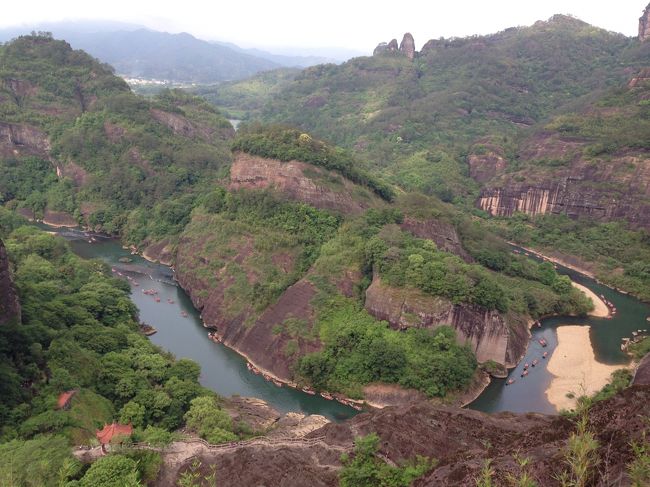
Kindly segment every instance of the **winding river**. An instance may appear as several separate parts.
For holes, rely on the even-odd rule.
[[[169,267],[149,262],[121,247],[117,240],[95,235],[90,242],[87,233],[74,229],[54,228],[39,224],[42,229],[55,232],[67,239],[80,257],[101,259],[111,265],[115,272],[129,279],[132,291],[131,296],[139,311],[141,321],[154,326],[159,331],[150,337],[152,342],[179,358],[188,357],[200,364],[202,372],[200,380],[203,385],[224,396],[238,395],[261,398],[281,412],[297,411],[306,414],[320,414],[335,422],[354,416],[356,411],[335,401],[330,401],[287,387],[278,387],[247,370],[245,359],[225,346],[211,341],[197,311],[186,294],[174,281],[173,271]],[[604,296],[616,306],[618,313],[610,319],[602,318],[553,317],[542,320],[542,327],[531,329],[532,337],[524,359],[508,375],[518,380],[512,385],[506,387],[506,379],[494,379],[482,394],[467,407],[486,412],[498,411],[556,413],[555,407],[547,400],[545,392],[553,377],[546,367],[557,345],[557,327],[569,324],[588,325],[596,360],[601,363],[626,366],[630,359],[620,350],[621,338],[631,336],[633,330],[647,328],[646,317],[650,315],[650,307],[631,296],[620,293],[568,268],[558,265],[558,272]],[[524,363],[541,358],[543,351],[549,351],[548,360],[541,360],[525,379],[519,379]],[[154,297],[143,293],[143,289],[155,289],[161,302],[156,302]],[[538,342],[539,338],[545,338],[548,344],[544,349]]]
[[[169,267],[149,262],[137,255],[132,255],[113,239],[96,235],[89,241],[89,235],[76,229],[55,228],[44,225],[38,225],[44,230],[57,233],[68,240],[74,252],[81,257],[103,260],[131,283],[131,297],[139,310],[140,320],[155,327],[159,331],[150,337],[153,343],[171,352],[178,358],[189,358],[201,365],[201,384],[224,396],[236,395],[260,398],[282,413],[293,411],[308,414],[320,414],[334,421],[340,421],[356,415],[357,411],[340,403],[304,393],[288,387],[279,387],[248,370],[245,359],[232,350],[223,345],[210,340],[200,318],[189,297],[174,281],[173,271]],[[155,289],[161,302],[156,302],[155,297],[142,293],[146,289]],[[129,258],[132,262],[121,261]]]
[[[621,351],[620,346],[623,337],[631,337],[634,330],[649,328],[646,319],[650,314],[650,306],[628,295],[619,292],[599,283],[595,280],[564,266],[557,265],[557,272],[569,276],[573,281],[583,285],[612,302],[617,309],[617,313],[611,318],[581,317],[552,317],[541,320],[541,328],[533,327],[531,341],[525,356],[517,366],[509,372],[509,377],[515,378],[516,382],[510,386],[505,386],[507,379],[494,379],[485,391],[467,407],[486,412],[498,412],[502,411],[525,412],[557,413],[556,409],[547,399],[545,392],[554,377],[546,368],[557,346],[557,328],[563,325],[588,325],[590,338],[596,360],[601,363],[625,367],[630,361],[628,356]],[[524,363],[532,363],[532,359],[538,359],[539,363],[529,374],[526,378],[521,379]],[[545,349],[537,341],[543,337],[548,344]],[[545,360],[540,360],[543,352],[548,351],[550,356]],[[539,259],[531,253],[530,258]],[[526,251],[515,247],[520,252]]]

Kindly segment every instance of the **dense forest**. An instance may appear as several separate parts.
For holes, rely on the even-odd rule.
[[[95,430],[113,421],[134,425],[135,432],[129,441],[167,444],[173,439],[179,426],[184,425],[214,443],[230,441],[248,432],[235,424],[223,409],[223,400],[198,384],[199,365],[187,359],[178,360],[153,345],[139,330],[136,308],[129,297],[129,287],[125,281],[112,278],[106,264],[76,258],[63,240],[26,225],[2,210],[1,236],[7,249],[22,310],[22,320],[0,326],[0,365],[2,372],[0,411],[0,482],[7,485],[104,485],[117,468],[122,485],[133,485],[156,478],[161,458],[154,452],[132,450],[98,462],[89,469],[73,458],[69,447],[94,441]],[[69,390],[76,391],[69,409],[56,408],[58,395]]]

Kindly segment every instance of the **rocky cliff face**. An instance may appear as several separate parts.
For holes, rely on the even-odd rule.
[[[571,420],[560,416],[504,413],[490,415],[470,410],[436,406],[426,402],[421,403],[389,408],[360,415],[343,423],[331,423],[308,434],[302,439],[285,442],[270,439],[265,442],[253,442],[236,447],[199,452],[200,471],[208,476],[215,466],[219,484],[224,486],[259,485],[335,487],[339,485],[338,472],[341,467],[341,453],[352,451],[354,438],[374,433],[380,437],[379,458],[391,464],[400,464],[419,455],[437,459],[435,467],[413,483],[414,487],[475,486],[486,460],[490,459],[494,473],[492,481],[494,485],[510,485],[509,477],[519,478],[522,472],[515,458],[529,458],[527,470],[538,486],[559,487],[558,477],[567,466],[563,452],[575,427]],[[594,432],[598,445],[595,454],[600,464],[608,467],[599,471],[597,485],[629,485],[626,466],[634,457],[630,443],[640,441],[647,426],[644,422],[650,391],[649,386],[634,386],[612,398],[595,404],[589,412],[588,429]],[[169,476],[158,480],[161,486],[175,486],[179,474],[191,470],[193,458],[187,460]],[[170,455],[170,464],[177,457]],[[300,475],[286,475],[297,471]]]
[[[475,166],[473,173],[480,180],[485,180],[491,174],[495,174],[486,184],[477,202],[477,206],[494,216],[512,216],[516,211],[531,215],[564,214],[574,218],[583,216],[603,221],[624,219],[637,226],[650,228],[650,151],[642,149],[621,149],[601,161],[585,156],[587,141],[555,133],[545,132],[533,136],[523,143],[518,154],[519,159],[526,162],[526,167],[520,171],[506,174],[497,169],[506,163],[492,157],[493,165],[483,160],[474,159],[469,164]],[[496,170],[482,171],[478,169],[492,165]]]
[[[0,122],[0,157],[13,157],[30,155],[37,156],[44,158],[49,159],[50,143],[45,133],[39,129],[29,125],[23,124],[15,124]]]
[[[464,249],[454,226],[449,223],[436,219],[431,219],[421,220],[406,216],[400,226],[402,230],[406,231],[419,238],[432,240],[436,244],[439,249],[452,253],[460,257],[467,262],[472,262],[472,258]]]
[[[21,318],[21,312],[20,303],[12,279],[7,253],[3,242],[0,239],[0,326],[10,322],[15,322],[19,323]]]
[[[638,37],[640,41],[644,42],[650,39],[650,3],[644,11],[642,15],[639,20],[639,33]]]
[[[270,269],[274,275],[287,275],[293,271],[298,251],[275,250],[261,251],[255,248],[254,236],[248,235],[244,228],[243,234],[233,235],[228,242],[223,242],[209,232],[190,237],[183,234],[178,242],[175,260],[177,280],[190,296],[195,306],[200,310],[205,326],[216,331],[226,345],[246,356],[256,365],[269,371],[285,381],[292,378],[292,366],[296,357],[318,350],[320,343],[301,336],[294,337],[283,332],[286,320],[300,320],[308,329],[314,319],[314,311],[310,302],[316,293],[315,287],[305,277],[292,285],[270,306],[262,310],[257,309],[247,298],[255,287],[264,285],[264,276],[260,275],[260,268]],[[204,224],[200,221],[191,223],[196,229]]]
[[[414,38],[410,33],[406,33],[403,38],[402,42],[400,43],[399,50],[403,54],[410,59],[413,60],[415,56],[415,49]]]
[[[366,189],[355,185],[339,175],[305,163],[296,161],[283,162],[251,155],[244,153],[238,153],[230,169],[230,189],[257,189],[274,188],[281,192],[291,199],[307,203],[317,208],[337,211],[348,214],[358,214],[378,203],[376,198]]]
[[[460,343],[469,343],[479,362],[491,360],[512,368],[519,360],[525,351],[529,335],[525,320],[506,322],[505,318],[495,311],[489,311],[473,305],[455,305],[443,298],[426,295],[416,290],[392,288],[386,285],[376,276],[366,292],[365,306],[368,312],[378,319],[388,321],[394,329],[406,329],[410,327],[423,328],[434,328],[444,325],[453,326]]]

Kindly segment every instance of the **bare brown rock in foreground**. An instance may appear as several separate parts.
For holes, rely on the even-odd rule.
[[[500,413],[491,415],[471,410],[435,406],[427,402],[390,408],[360,415],[343,423],[330,423],[302,438],[254,440],[237,445],[202,450],[175,469],[176,474],[160,480],[158,485],[171,486],[180,473],[193,471],[205,476],[215,471],[218,486],[337,486],[342,453],[352,451],[354,438],[376,432],[381,439],[379,456],[387,462],[398,464],[420,455],[437,459],[436,467],[412,485],[417,487],[460,486],[474,486],[485,461],[491,459],[494,470],[493,485],[508,485],[508,475],[519,477],[522,471],[515,458],[529,458],[528,472],[541,487],[553,487],[561,485],[556,478],[566,467],[563,451],[576,424],[564,417],[535,414]],[[650,400],[650,386],[633,386],[612,398],[595,404],[590,410],[588,427],[596,436],[598,443],[597,454],[600,466],[590,486],[628,485],[627,464],[634,458],[630,443],[639,440],[647,426],[647,405]]]

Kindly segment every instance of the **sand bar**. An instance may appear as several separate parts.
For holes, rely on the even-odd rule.
[[[588,314],[591,316],[598,317],[608,317],[610,313],[609,309],[603,300],[592,291],[588,288],[578,283],[572,282],[573,286],[583,292],[587,297],[591,298],[594,305],[594,310]]]
[[[565,325],[557,328],[558,345],[552,354],[548,364],[548,370],[554,377],[546,391],[547,400],[558,410],[575,408],[576,399],[567,397],[566,393],[572,393],[576,396],[590,395],[598,391],[609,382],[612,372],[624,367],[620,365],[609,365],[600,363],[596,361],[589,334],[590,328],[586,326],[576,325]]]

